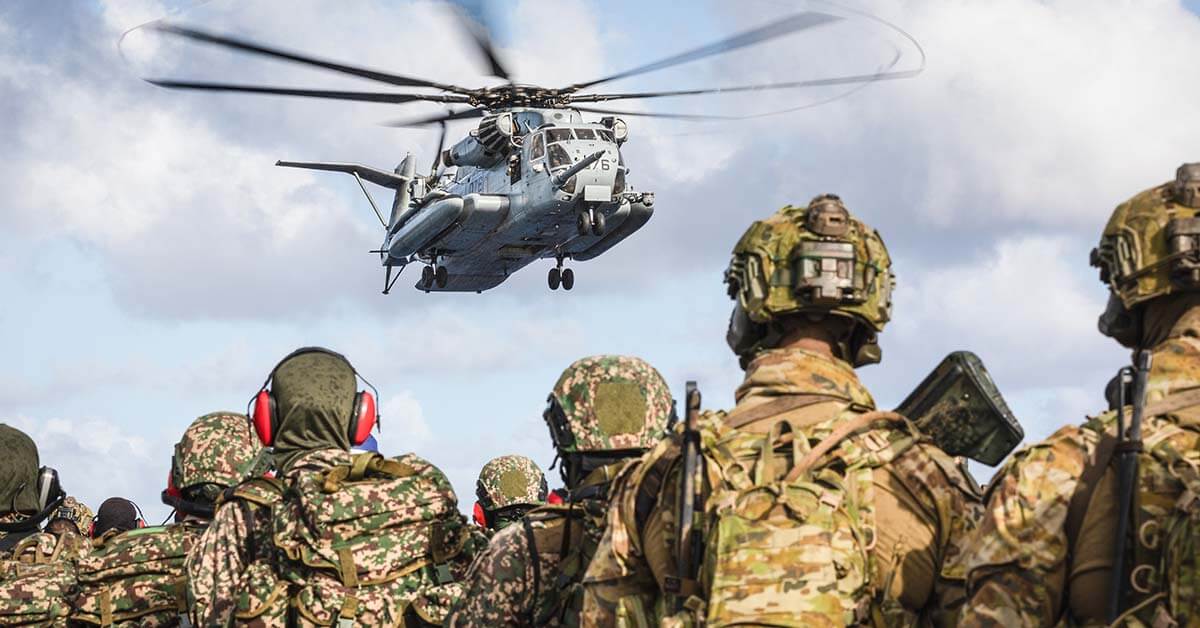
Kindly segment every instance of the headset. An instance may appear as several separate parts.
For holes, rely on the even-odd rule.
[[[139,505],[131,500],[125,499],[125,501],[133,506],[137,513],[137,517],[135,520],[135,529],[140,529],[148,527]],[[90,538],[95,538],[96,526],[99,520],[100,516],[97,512],[93,517],[88,530],[87,536]],[[118,529],[114,527],[109,529]]]
[[[335,357],[343,361],[351,370],[357,379],[362,380],[371,390],[360,390],[355,394],[348,433],[351,444],[357,447],[365,442],[376,425],[380,423],[376,400],[378,393],[374,386],[362,376],[358,372],[344,355],[321,347],[304,347],[290,353],[277,363],[268,376],[259,391],[251,401],[252,410],[249,412],[256,432],[263,445],[272,446],[279,424],[276,399],[269,387],[277,370],[286,362],[300,355],[311,353],[321,353]]]
[[[66,495],[60,484],[58,472],[53,468],[44,466],[39,469],[37,484],[38,506],[38,512],[30,517],[15,522],[0,523],[0,532],[17,532],[35,529],[38,524],[60,506]],[[24,484],[14,492],[10,512],[16,512],[15,505],[16,496],[24,489]]]
[[[173,472],[175,465],[175,460],[173,455],[171,468],[168,472],[167,487],[161,492],[161,502],[183,513],[211,520],[215,514],[215,507],[212,503],[190,499],[184,496],[183,492],[175,485]]]

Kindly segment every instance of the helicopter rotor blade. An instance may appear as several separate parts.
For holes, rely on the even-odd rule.
[[[436,177],[442,160],[442,153],[444,149],[447,136],[448,125],[446,120],[440,120],[440,131],[438,145],[431,168],[430,175],[431,179]],[[455,113],[450,110],[449,114]]]
[[[467,109],[462,111],[438,114],[430,117],[381,123],[382,126],[399,127],[418,127],[455,120],[476,118],[480,118],[486,115],[486,111],[482,109]]]
[[[712,120],[736,120],[736,117],[710,115],[661,112],[631,111],[603,109],[602,108],[580,107],[571,106],[571,108],[582,112],[606,114],[665,119],[671,119],[695,121]]]
[[[843,85],[909,78],[920,74],[923,69],[915,69],[892,72],[879,72],[871,74],[853,75],[817,79],[725,87],[653,92],[645,92],[571,95],[566,97],[569,103],[582,102],[603,102],[613,100],[642,99],[682,96],[761,91]]]
[[[302,89],[204,82],[183,81],[163,79],[143,79],[148,83],[165,88],[262,94],[307,97],[351,101],[390,103],[395,104],[422,101],[461,103],[469,102],[469,97],[460,95],[370,92]]]
[[[799,31],[816,27],[843,19],[834,15],[811,11],[798,13],[763,26],[740,33],[731,37],[628,70],[587,82],[573,84],[559,90],[562,93],[571,93],[603,83],[646,73],[721,54],[757,44]]]
[[[482,6],[475,7],[477,10],[469,13],[466,7],[459,2],[451,0],[449,4],[458,22],[471,38],[478,50],[483,56],[488,66],[488,71],[490,75],[512,82],[512,78],[491,41],[489,24]]]
[[[297,53],[269,47],[238,38],[206,32],[192,28],[168,23],[157,23],[150,27],[157,31],[224,48],[293,62],[399,86],[418,87],[425,87],[467,95],[473,94],[473,90],[458,86],[343,64]]]

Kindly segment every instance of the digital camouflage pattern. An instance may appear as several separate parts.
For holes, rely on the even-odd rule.
[[[328,626],[336,620],[364,625],[395,625],[412,613],[426,622],[440,623],[455,589],[446,586],[464,574],[478,543],[459,512],[453,489],[439,469],[412,454],[386,459],[376,453],[355,454],[326,448],[298,457],[279,481],[258,480],[238,488],[224,503],[187,565],[193,622],[198,625],[225,625],[230,621],[282,627],[293,612],[295,621]]]
[[[979,504],[976,489],[964,470],[905,422],[874,421],[851,432],[829,451],[831,460],[789,479],[794,463],[835,431],[874,407],[874,402],[847,363],[797,348],[763,351],[750,364],[732,413],[705,413],[700,424],[707,487],[702,527],[706,544],[696,590],[684,613],[671,615],[668,578],[675,578],[680,438],[665,439],[615,481],[605,534],[585,577],[584,625],[653,625],[666,614],[664,625],[711,625],[838,626],[864,621],[882,625],[914,624],[918,619],[937,625],[952,625],[963,596],[964,573],[959,562]],[[735,431],[726,422],[794,395],[821,395],[813,405],[773,411]]]
[[[620,462],[593,470],[573,492],[587,496],[566,504],[542,506],[528,513],[522,522],[499,530],[486,549],[477,557],[465,579],[466,587],[461,603],[447,620],[447,626],[579,626],[579,613],[582,608],[582,578],[599,542],[607,508],[606,487],[627,462]]]
[[[7,561],[28,565],[36,565],[49,563],[70,561],[78,558],[90,552],[90,540],[82,536],[60,536],[43,531],[24,537],[7,552],[2,562]]]
[[[1093,493],[1077,539],[1068,538],[1067,510],[1084,470],[1094,458],[1101,433],[1115,434],[1115,413],[1106,413],[1081,426],[1065,426],[1052,436],[1015,454],[993,481],[983,517],[965,561],[970,571],[970,598],[963,610],[962,623],[969,626],[1051,626],[1066,618],[1077,625],[1103,625],[1105,621],[1115,525],[1114,473],[1110,468]],[[1133,568],[1139,572],[1139,587],[1146,592],[1135,597],[1134,603],[1174,589],[1179,596],[1192,596],[1191,608],[1177,608],[1176,615],[1195,609],[1196,567],[1179,565],[1165,569],[1159,561],[1185,557],[1182,550],[1164,551],[1172,514],[1184,493],[1183,472],[1170,472],[1165,462],[1178,459],[1180,469],[1200,463],[1200,407],[1143,419],[1144,454],[1139,455],[1139,480],[1134,530],[1159,532],[1135,535]],[[1148,383],[1147,404],[1200,385],[1200,326],[1171,339],[1155,349]],[[1152,602],[1135,615],[1147,625],[1157,625],[1161,613],[1173,614]]]
[[[1174,182],[1168,182],[1140,193],[1118,206],[1104,229],[1099,246],[1093,253],[1092,264],[1101,268],[1101,278],[1127,310],[1155,298],[1178,292],[1183,286],[1178,279],[1185,278],[1190,290],[1196,289],[1195,280],[1180,276],[1194,267],[1189,258],[1173,255],[1181,247],[1194,248],[1196,243],[1186,241],[1200,234],[1196,225],[1188,225],[1185,221],[1196,218],[1200,209],[1183,204],[1176,198]],[[1176,227],[1182,227],[1176,235]]]
[[[0,579],[0,626],[66,626],[71,607],[70,602],[76,591],[73,567],[69,562],[61,561],[55,563],[35,565],[10,564],[3,567],[3,575]]]
[[[890,257],[878,232],[852,216],[837,196],[825,195],[816,198],[806,207],[786,206],[767,219],[754,222],[736,244],[726,276],[730,293],[754,322],[765,323],[781,316],[811,311],[825,312],[834,311],[850,316],[878,333],[890,319],[892,290],[894,283]]]
[[[672,415],[673,403],[669,387],[659,372],[641,358],[627,356],[601,355],[580,359],[569,366],[560,376],[551,393],[553,402],[561,409],[570,438],[556,437],[556,445],[561,454],[648,448],[663,435]]]
[[[199,417],[191,423],[175,446],[171,472],[175,486],[188,494],[190,498],[213,502],[224,489],[238,484],[252,475],[261,475],[262,471],[250,469],[258,460],[262,447],[248,417],[243,414],[231,412],[216,412]]]
[[[67,496],[56,510],[48,517],[47,522],[61,519],[71,521],[80,535],[87,535],[95,514],[90,507],[71,496]]]
[[[76,562],[78,592],[73,602],[72,620],[86,624],[106,626],[176,627],[187,612],[185,561],[188,553],[203,533],[205,525],[195,522],[185,522],[167,526],[143,528],[102,536],[91,553]]]
[[[516,455],[508,455],[495,458],[486,463],[482,469],[477,480],[476,494],[482,507],[492,511],[503,508],[522,505],[536,505],[546,501],[548,490],[546,478],[536,463],[527,457]]]

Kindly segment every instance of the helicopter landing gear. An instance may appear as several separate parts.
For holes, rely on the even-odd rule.
[[[568,291],[572,289],[574,285],[574,277],[573,270],[569,268],[562,268],[563,258],[558,257],[556,266],[549,271],[548,276],[548,285],[551,290],[556,290],[561,286],[563,289]]]
[[[435,270],[434,277],[435,282],[438,288],[445,288],[448,281],[448,269],[439,265]]]
[[[435,272],[432,266],[427,266],[422,268],[421,282],[422,288],[427,292],[433,287]]]
[[[446,288],[449,276],[448,269],[436,263],[427,265],[422,269],[421,282],[421,289],[428,292],[435,286],[440,289]]]
[[[606,225],[605,217],[593,208],[590,208],[585,211],[581,211],[577,217],[577,230],[580,236],[592,235],[596,236],[600,236],[604,234]]]

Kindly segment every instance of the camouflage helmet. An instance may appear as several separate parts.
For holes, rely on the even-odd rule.
[[[495,458],[486,463],[482,469],[477,480],[476,493],[479,502],[484,509],[492,511],[513,506],[539,504],[546,501],[548,494],[548,485],[544,474],[534,461],[526,457],[517,455],[507,455]]]
[[[1174,293],[1200,290],[1200,164],[1184,164],[1177,171],[1175,180],[1141,192],[1118,206],[1110,217],[1098,245],[1091,253],[1091,264],[1099,268],[1101,281],[1107,284],[1111,292],[1109,310],[1101,319],[1101,330],[1110,335],[1115,335],[1116,318],[1151,299]]]
[[[550,428],[555,447],[562,454],[638,450],[648,448],[666,433],[673,419],[673,402],[668,385],[659,372],[642,359],[628,356],[599,355],[580,359],[563,371],[548,399],[548,406],[544,416]]]
[[[731,322],[729,344],[739,356],[748,356],[771,346],[772,323],[785,316],[803,313],[846,317],[863,330],[866,352],[852,357],[856,365],[878,362],[878,348],[874,337],[890,319],[894,281],[890,258],[882,239],[876,231],[852,216],[838,195],[826,194],[814,198],[806,207],[786,206],[768,218],[754,222],[736,244],[725,278],[729,295],[737,301]]]
[[[63,500],[61,504],[48,518],[48,522],[59,520],[67,520],[74,524],[78,530],[80,534],[86,534],[96,514],[85,504],[79,501],[75,497],[69,496]]]
[[[175,447],[171,470],[171,483],[184,497],[212,502],[224,488],[235,486],[247,478],[262,472],[257,466],[266,458],[259,456],[262,447],[247,416],[232,412],[217,412],[198,417],[187,429]]]

